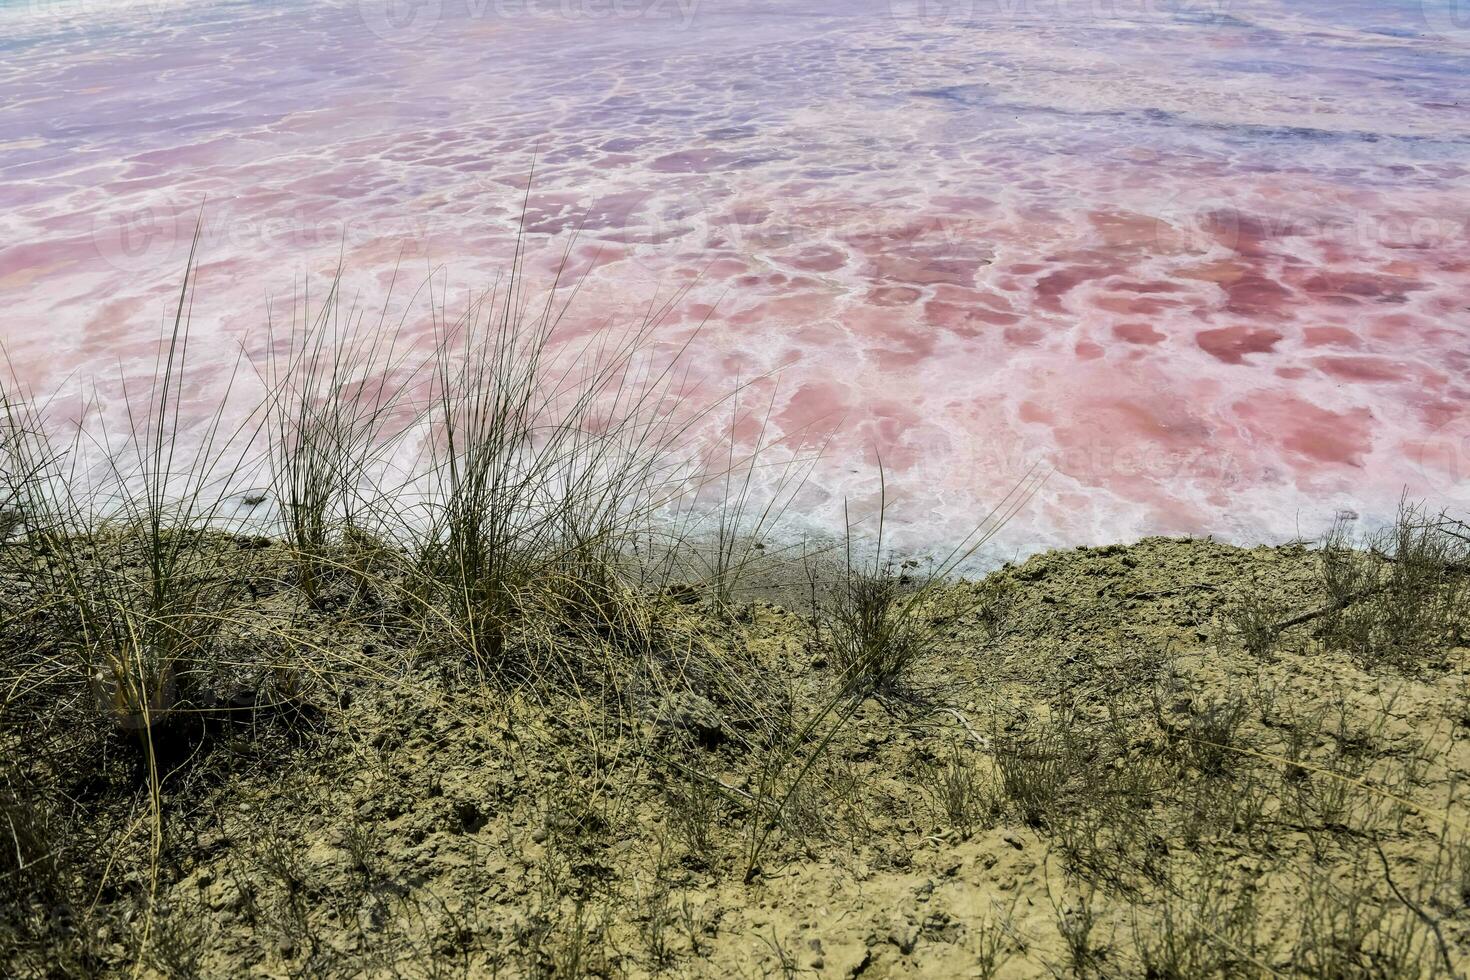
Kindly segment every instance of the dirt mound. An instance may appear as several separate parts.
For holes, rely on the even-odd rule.
[[[9,877],[32,876],[2,933],[11,973],[148,971],[175,976],[489,975],[888,976],[1449,976],[1470,949],[1470,851],[1463,786],[1470,775],[1470,660],[1455,636],[1441,637],[1416,669],[1323,642],[1319,617],[1252,645],[1249,626],[1268,608],[1277,623],[1331,604],[1318,551],[1300,547],[1240,549],[1208,541],[1149,539],[1130,546],[1056,552],[924,596],[925,654],[902,684],[844,696],[813,616],[762,602],[720,608],[677,592],[645,597],[598,629],[604,661],[588,656],[585,636],[542,625],[521,641],[538,652],[518,678],[496,677],[423,646],[384,612],[293,610],[291,637],[308,637],[311,656],[288,670],[258,652],[239,654],[253,699],[215,706],[153,783],[140,775],[135,733],[86,734],[58,708],[58,725],[4,747],[70,761],[47,804],[23,811],[13,788],[1,828],[26,867],[0,866]],[[66,862],[40,859],[41,842],[69,836]],[[16,770],[40,785],[40,764]],[[580,643],[575,669],[558,657]]]

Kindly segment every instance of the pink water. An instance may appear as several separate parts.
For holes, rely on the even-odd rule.
[[[202,379],[222,368],[302,275],[330,270],[342,250],[355,290],[380,295],[401,255],[408,278],[442,266],[450,289],[486,284],[509,259],[533,153],[538,156],[527,218],[540,276],[576,226],[581,317],[624,321],[682,286],[691,290],[662,329],[672,342],[709,317],[690,359],[695,377],[713,388],[772,371],[773,423],[784,434],[841,424],[803,502],[803,519],[835,527],[843,497],[871,505],[881,456],[907,541],[937,546],[954,539],[1037,463],[1052,476],[996,547],[1002,552],[1164,533],[1206,533],[1249,542],[1313,533],[1339,509],[1381,520],[1405,491],[1438,507],[1470,504],[1470,14],[1458,0],[1347,5],[1316,0],[951,0],[550,0],[456,0],[178,4],[96,0],[0,2],[0,281],[4,342],[21,373],[43,389],[74,373],[146,373],[202,207],[204,226],[194,319]]]

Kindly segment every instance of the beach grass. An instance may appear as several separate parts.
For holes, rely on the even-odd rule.
[[[518,257],[505,279],[454,312],[427,286],[428,338],[342,297],[340,276],[269,324],[257,359],[201,410],[192,400],[188,275],[148,385],[127,389],[122,430],[56,414],[13,377],[0,390],[0,906],[0,957],[7,975],[587,976],[822,975],[1453,977],[1470,949],[1470,840],[1463,784],[1470,771],[1470,651],[1465,648],[1466,526],[1407,504],[1389,529],[1361,536],[1340,524],[1316,544],[1247,549],[1187,538],[1051,553],[968,580],[957,573],[1037,488],[1029,481],[933,561],[888,551],[888,494],[831,540],[785,545],[782,528],[820,439],[757,475],[762,446],[707,445],[740,412],[744,384],[702,399],[684,387],[680,354],[654,345],[661,314],[565,346],[558,333],[576,284],[527,285]],[[755,597],[774,582],[787,605]]]

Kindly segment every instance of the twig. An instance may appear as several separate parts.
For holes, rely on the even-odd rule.
[[[728,784],[714,777],[682,764],[675,760],[669,760],[670,764],[685,774],[705,781],[725,791],[750,803],[755,807],[759,807],[762,801],[754,795],[745,790]],[[768,806],[775,806],[769,801],[765,801]]]
[[[1274,625],[1271,629],[1273,633],[1279,634],[1285,630],[1342,610],[1353,603],[1383,589],[1384,585],[1375,585],[1355,592],[1317,609],[1302,613]]]
[[[989,740],[977,732],[965,716],[956,709],[948,707],[938,707],[937,711],[951,716],[963,727],[970,736],[982,749],[989,751],[991,747]]]
[[[1421,906],[1410,899],[1402,892],[1394,880],[1389,863],[1381,843],[1375,840],[1375,847],[1384,869],[1386,882],[1397,898],[1429,927],[1435,936],[1438,951],[1449,975],[1453,976],[1455,971],[1446,940],[1442,932],[1439,919],[1430,916]]]

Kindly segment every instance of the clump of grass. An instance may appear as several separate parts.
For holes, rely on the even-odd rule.
[[[189,309],[193,255],[172,323],[161,339],[161,351],[149,390],[141,400],[123,388],[127,427],[120,441],[106,430],[85,436],[79,422],[68,446],[57,451],[45,437],[39,417],[9,425],[10,473],[24,477],[15,485],[31,545],[46,558],[24,568],[34,592],[56,615],[63,648],[84,671],[103,713],[121,726],[148,732],[177,710],[192,705],[211,674],[210,652],[242,583],[233,544],[218,531],[228,524],[224,487],[237,482],[245,467],[250,420],[231,430],[224,423],[234,377],[225,386],[212,416],[186,424],[181,415],[188,377]],[[104,450],[104,460],[84,472],[87,439]],[[186,432],[198,432],[197,446],[179,445]]]
[[[716,852],[715,834],[723,796],[713,780],[698,773],[680,769],[680,779],[667,793],[669,827],[675,837],[684,848],[689,860],[697,866],[707,866]]]
[[[162,779],[198,747],[202,713],[210,710],[233,668],[222,655],[222,636],[232,624],[248,577],[248,557],[237,547],[230,490],[247,483],[256,414],[233,419],[235,371],[230,372],[202,416],[188,405],[195,384],[189,352],[194,257],[191,253],[173,316],[161,334],[153,375],[140,391],[126,377],[121,383],[122,427],[111,427],[96,389],[75,417],[58,419],[11,383],[2,419],[5,493],[18,515],[19,541],[5,556],[14,572],[5,589],[18,589],[30,611],[21,626],[31,640],[25,648],[10,648],[15,624],[5,615],[7,684],[20,696],[0,709],[0,736],[9,746],[22,731],[26,764],[42,782],[33,799],[67,799],[89,777],[107,784],[106,748],[120,732],[128,761],[115,774],[147,785],[142,820],[151,840],[146,871],[155,886],[163,837]],[[107,877],[110,869],[75,848],[50,848],[50,859],[18,869],[33,902],[46,899],[45,867],[54,863],[57,883]],[[68,915],[66,948],[83,960],[104,945],[91,912],[94,895],[76,917]],[[136,925],[139,957],[150,947],[158,918],[150,896]],[[86,759],[43,759],[36,742],[63,742]],[[49,939],[58,957],[63,944],[54,936]],[[52,889],[58,907],[73,907]],[[52,733],[61,724],[71,728],[63,737]]]
[[[1037,827],[1045,826],[1057,816],[1069,792],[1075,788],[1086,762],[1076,731],[1074,718],[1070,712],[1061,712],[1056,717],[1046,720],[1029,737],[995,737],[995,760],[1002,788],[1026,824]]]
[[[1433,936],[1420,920],[1408,910],[1382,898],[1375,887],[1365,856],[1352,861],[1347,875],[1336,881],[1330,874],[1315,868],[1305,875],[1301,897],[1297,905],[1297,937],[1289,956],[1292,968],[1301,975],[1330,977],[1365,976],[1405,977],[1437,974]]]
[[[1105,957],[1106,949],[1096,941],[1095,935],[1100,918],[1099,904],[1096,890],[1079,891],[1070,899],[1064,898],[1059,901],[1048,888],[1048,898],[1055,914],[1057,930],[1062,940],[1072,975],[1079,977],[1094,975]]]
[[[1005,573],[996,573],[986,577],[976,588],[968,618],[981,627],[988,640],[995,641],[1004,635],[1008,628],[1019,590],[1014,578]]]
[[[537,495],[546,488],[546,458],[538,458],[535,436],[539,402],[538,367],[551,326],[543,321],[523,330],[512,305],[519,300],[512,288],[502,300],[488,333],[482,320],[485,301],[475,302],[455,328],[463,351],[456,360],[454,337],[441,337],[434,366],[435,402],[432,417],[435,486],[431,492],[429,520],[415,553],[417,581],[442,598],[448,619],[462,644],[479,665],[497,668],[504,662],[507,637],[532,568],[555,516],[542,513]]]
[[[916,772],[918,785],[928,798],[932,809],[947,827],[963,837],[968,837],[995,817],[999,809],[999,802],[990,783],[982,777],[974,759],[958,742],[952,742],[938,759],[921,763]]]
[[[978,523],[943,560],[925,563],[913,558],[897,561],[884,553],[888,500],[885,474],[880,460],[878,512],[870,559],[859,557],[855,523],[846,509],[843,565],[824,603],[818,600],[816,620],[822,625],[832,662],[847,693],[856,696],[898,692],[934,639],[937,617],[927,606],[934,592],[997,533],[1041,485],[1029,476],[1011,488],[993,514]],[[977,610],[997,616],[1005,601],[1003,587],[976,590],[967,609],[945,609],[945,616],[950,619]]]
[[[1245,649],[1253,656],[1264,659],[1270,655],[1279,638],[1280,624],[1286,617],[1286,611],[1280,604],[1253,590],[1248,590],[1226,606],[1222,612],[1226,623]]]
[[[55,818],[39,787],[33,785],[11,760],[0,766],[0,897],[12,910],[26,909],[36,897],[44,904],[55,907],[65,904],[67,890],[59,859],[62,850]]]
[[[803,716],[775,717],[767,721],[761,744],[755,747],[757,772],[752,784],[746,828],[744,880],[748,883],[763,873],[762,860],[777,830],[791,825],[790,815],[805,796],[807,779],[815,772],[833,742],[843,730],[859,707],[859,700],[849,696],[840,688],[819,700]],[[788,707],[794,706],[795,698],[787,698]]]
[[[55,453],[45,436],[33,399],[29,398],[15,385],[0,379],[0,544],[17,535],[24,535],[38,530],[37,520],[44,516],[27,510],[37,497],[44,495],[43,487],[55,463]]]
[[[735,608],[744,579],[754,567],[775,557],[767,552],[765,539],[780,522],[803,487],[825,446],[818,447],[812,452],[792,451],[778,464],[770,458],[775,447],[769,441],[770,419],[777,392],[773,385],[764,412],[757,418],[753,412],[741,412],[741,399],[748,387],[738,381],[730,398],[730,415],[723,448],[724,458],[716,462],[713,451],[701,467],[705,474],[689,500],[696,530],[706,518],[699,511],[708,512],[709,532],[688,536],[682,562],[694,561],[703,586],[720,612],[728,614]],[[759,428],[748,450],[742,450],[738,432],[754,424]]]
[[[1014,948],[1007,929],[994,918],[986,918],[973,932],[973,938],[970,950],[973,957],[974,975],[981,980],[993,980],[1014,955]]]
[[[185,980],[194,980],[206,975],[203,964],[209,938],[204,927],[207,921],[202,909],[195,902],[176,908],[161,909],[153,924],[146,954],[149,964],[162,975]]]
[[[1223,874],[1221,870],[1209,864],[1166,884],[1153,918],[1141,918],[1136,914],[1132,925],[1133,943],[1143,976],[1167,980],[1236,976],[1258,967],[1260,916],[1253,890]]]
[[[399,340],[403,324],[390,325],[386,316],[393,288],[375,321],[355,303],[344,309],[340,266],[319,306],[314,311],[309,286],[294,299],[285,328],[278,327],[272,311],[268,311],[265,353],[256,367],[266,390],[266,430],[272,483],[282,535],[295,571],[294,584],[311,603],[320,605],[327,582],[362,549],[353,546],[368,534],[368,517],[384,455],[406,431],[414,413],[404,402],[415,380],[416,366],[407,364]]]
[[[1329,600],[1319,620],[1318,634],[1327,645],[1349,651],[1369,663],[1386,663],[1402,668],[1417,667],[1463,631],[1470,604],[1470,529],[1444,514],[1435,516],[1404,502],[1393,525],[1356,541],[1345,522],[1339,521],[1328,534],[1321,549],[1321,577]]]
[[[748,882],[761,873],[761,861],[775,831],[789,820],[799,801],[810,798],[806,785],[831,745],[869,696],[898,692],[932,637],[933,626],[920,603],[991,538],[1039,486],[1039,482],[1017,484],[991,516],[982,522],[941,562],[934,563],[917,584],[905,577],[918,563],[901,563],[897,571],[884,558],[882,549],[887,506],[886,482],[880,465],[879,523],[871,563],[857,558],[853,521],[849,516],[843,567],[824,601],[813,577],[815,641],[826,650],[837,675],[836,684],[801,718],[769,726],[760,755],[748,825],[744,876]]]
[[[632,329],[614,337],[600,333],[578,349],[563,353],[560,368],[549,348],[566,311],[560,281],[553,282],[540,302],[527,298],[517,258],[505,281],[488,294],[471,300],[465,312],[450,323],[441,306],[435,310],[437,345],[430,369],[432,394],[427,416],[428,482],[416,520],[406,521],[413,553],[412,580],[431,614],[480,668],[502,673],[514,667],[509,641],[528,606],[552,594],[565,610],[578,609],[598,620],[622,587],[621,564],[643,521],[667,500],[666,489],[679,465],[678,443],[689,422],[676,419],[682,402],[674,359],[661,364],[645,355],[648,335],[669,307],[658,308]]]
[[[1160,728],[1165,734],[1179,759],[1199,773],[1206,775],[1220,775],[1228,769],[1238,750],[1238,734],[1243,724],[1250,716],[1254,706],[1252,701],[1241,692],[1233,690],[1222,696],[1209,698],[1198,704],[1189,698],[1187,716],[1181,721],[1173,719],[1165,712],[1160,693],[1156,688],[1153,695],[1155,716]]]
[[[878,549],[870,563],[854,558],[851,524],[847,536],[844,568],[826,609],[827,636],[831,651],[831,663],[852,693],[894,692],[925,651],[932,636],[919,605],[924,592],[913,587],[906,574],[907,566],[881,557],[883,517],[879,516]]]

